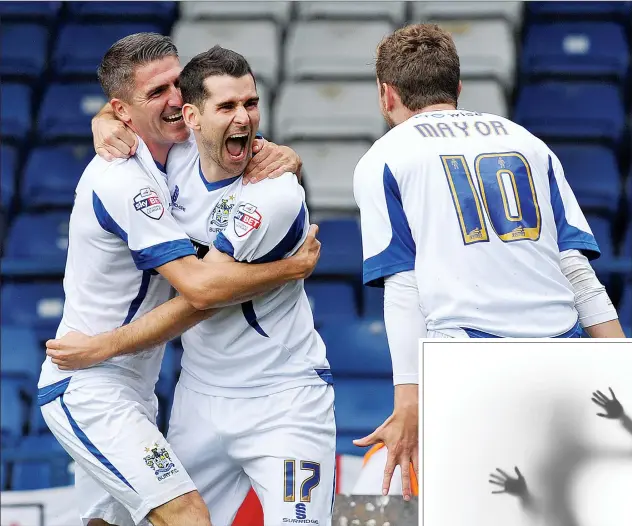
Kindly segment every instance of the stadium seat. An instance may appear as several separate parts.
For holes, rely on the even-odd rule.
[[[49,87],[44,96],[38,120],[38,131],[42,140],[50,140],[80,137],[92,140],[90,120],[103,107],[107,100],[99,84],[95,83],[88,83],[66,84],[52,83]]]
[[[412,3],[413,15],[412,17],[414,22],[423,22],[429,20],[435,20],[440,21],[453,19],[462,20],[491,19],[504,19],[510,22],[513,27],[519,27],[522,15],[522,2],[518,1],[469,1],[465,2],[445,1],[435,1],[425,2],[416,1]]]
[[[26,409],[26,404],[23,398],[23,383],[21,379],[2,374],[0,381],[0,424],[2,440],[2,444],[5,446],[13,445],[22,434],[25,421]]]
[[[441,27],[452,34],[460,59],[461,79],[474,78],[495,78],[508,90],[512,89],[515,66],[515,46],[511,26],[503,20],[486,20],[484,21],[450,21],[441,23]]]
[[[623,326],[632,327],[632,281],[628,281],[628,282],[625,286],[617,311],[619,316],[620,322]]]
[[[346,276],[356,280],[360,280],[362,271],[362,248],[359,221],[354,219],[334,219],[322,220],[319,224],[319,232],[318,237],[322,243],[320,259],[315,270],[315,274],[335,275]]]
[[[393,385],[392,378],[369,379],[361,378],[335,378],[335,388],[336,392],[335,411],[337,432],[342,434],[355,435],[355,438],[360,438],[373,431],[393,412]]]
[[[601,253],[600,259],[607,261],[612,260],[614,252],[612,240],[612,226],[609,220],[601,216],[592,214],[586,214],[586,218],[600,249]]]
[[[406,6],[406,2],[402,1],[374,2],[342,1],[322,1],[302,1],[296,3],[298,18],[303,20],[318,19],[375,20],[383,20],[388,21],[397,25],[402,25],[405,18]],[[375,48],[378,42],[373,44]]]
[[[305,290],[308,297],[314,318],[315,326],[318,328],[328,324],[343,321],[351,321],[358,318],[358,310],[356,305],[354,288],[351,284],[343,282],[328,282],[312,280],[305,281]]]
[[[41,342],[54,337],[63,313],[64,299],[63,287],[61,283],[42,283],[32,282],[30,283],[5,283],[1,290],[1,302],[3,317],[2,323],[31,328],[39,341]]]
[[[8,467],[4,461],[5,460],[0,460],[0,491],[5,491],[3,490],[7,489],[8,480]]]
[[[220,19],[233,20],[254,20],[267,19],[272,20],[281,25],[285,24],[289,20],[291,12],[292,2],[286,1],[242,1],[238,2],[230,1],[215,1],[211,2],[193,1],[180,2],[180,12],[182,20],[210,19],[216,21]]]
[[[31,89],[24,84],[4,83],[0,87],[0,115],[1,113],[0,133],[3,142],[6,140],[20,141],[25,138],[31,128]]]
[[[14,460],[12,476],[12,490],[31,490],[48,488],[70,484],[72,479],[69,468],[72,460],[52,434],[45,434],[38,436],[26,436],[21,440],[18,450],[23,459]]]
[[[560,160],[564,169],[565,175],[580,205],[584,211],[593,210],[609,212],[614,215],[618,209],[621,187],[617,161],[612,151],[606,147],[594,145],[553,145],[552,148]]]
[[[613,76],[621,80],[626,77],[630,61],[628,46],[623,26],[615,23],[601,22],[556,22],[545,24],[536,24],[529,26],[522,53],[521,72],[524,76],[553,75],[567,79],[573,76]]]
[[[598,16],[605,16],[616,17],[621,20],[625,20],[632,10],[631,2],[605,1],[576,1],[562,2],[538,1],[532,2],[526,2],[528,15],[539,17],[551,17],[557,19],[562,16],[565,18],[578,17],[589,19]]]
[[[43,434],[50,433],[50,431],[44,419],[39,405],[34,402],[31,406],[29,420],[29,435],[39,435]]]
[[[34,332],[28,328],[4,325],[1,326],[1,343],[0,354],[3,377],[10,376],[25,381],[25,386],[32,387],[36,385],[42,363],[45,357],[44,349],[41,348]],[[3,312],[3,318],[8,318],[7,313]],[[3,304],[3,311],[5,307]]]
[[[313,79],[318,80],[339,78],[375,80],[374,56],[376,47],[383,37],[391,32],[392,28],[389,23],[377,21],[373,22],[321,21],[309,21],[294,23],[289,29],[286,47],[286,57],[285,72],[290,80]]]
[[[168,24],[175,17],[177,9],[177,3],[170,1],[128,1],[120,3],[93,1],[83,1],[79,2],[73,2],[68,4],[68,10],[71,17],[75,19],[114,18],[118,20],[124,19],[126,20],[133,19],[158,20]]]
[[[379,287],[362,287],[363,301],[363,310],[362,314],[365,318],[382,320],[384,315],[384,289]]]
[[[307,140],[311,138],[324,139],[359,139],[373,141],[382,136],[386,128],[383,118],[379,110],[376,82],[301,82],[283,84],[276,102],[274,122],[275,137],[277,141],[286,142],[295,139]]]
[[[17,157],[15,149],[2,143],[0,153],[0,195],[1,200],[0,202],[2,209],[7,210],[9,209],[14,197],[16,179]]]
[[[356,164],[371,146],[371,142],[355,141],[336,142],[332,141],[300,141],[289,144],[300,156],[303,162],[303,183],[306,188],[308,204],[312,211],[316,209],[327,210],[357,210],[353,192],[353,176]]]
[[[327,348],[327,356],[335,382],[341,377],[360,378],[381,378],[392,379],[392,367],[391,360],[384,323],[378,320],[365,320],[349,321],[341,320],[337,323],[331,323],[321,328],[319,332]]]
[[[103,56],[110,46],[123,37],[140,32],[161,32],[161,28],[153,24],[99,24],[74,23],[62,26],[52,58],[52,66],[56,75],[60,76],[71,75],[84,75],[95,78],[97,68]],[[123,3],[117,9],[122,10],[127,3]],[[113,4],[113,8],[117,8],[117,4]],[[85,2],[86,5],[94,2]],[[146,2],[147,5],[154,2]]]
[[[43,206],[66,206],[70,208],[73,204],[76,185],[83,171],[95,155],[92,145],[83,145],[77,146],[64,145],[55,147],[41,147],[33,149],[30,154],[24,170],[22,190],[22,204],[28,208]],[[45,173],[46,177],[41,176]]]
[[[279,36],[276,25],[272,22],[266,21],[244,22],[179,21],[175,24],[172,35],[174,43],[178,49],[181,62],[184,65],[194,56],[218,44],[242,54],[248,61],[257,79],[262,81],[270,86],[274,86],[278,83],[280,47]]]
[[[508,110],[505,96],[502,88],[500,84],[493,80],[464,80],[462,84],[462,89],[458,101],[458,107],[462,109],[508,117]]]
[[[552,82],[524,86],[520,92],[514,116],[514,120],[539,137],[547,139],[563,139],[568,140],[579,139],[606,140],[617,143],[621,140],[624,127],[625,114],[621,97],[617,86],[603,83],[583,82],[574,83]]]
[[[56,1],[28,2],[21,1],[4,1],[0,3],[0,18],[4,21],[10,20],[31,21],[50,21],[57,17],[62,7],[62,1]]]
[[[12,24],[8,23],[0,25],[0,74],[4,77],[16,76],[30,78],[37,78],[43,73],[46,62],[48,32],[43,26],[34,24]]]

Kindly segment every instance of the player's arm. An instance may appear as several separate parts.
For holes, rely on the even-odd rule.
[[[126,124],[118,120],[110,104],[108,102],[91,121],[94,147],[97,154],[108,161],[118,158],[127,158],[135,154],[138,144],[138,137]],[[244,175],[244,181],[254,183],[266,178],[276,178],[286,172],[293,172],[301,180],[302,161],[296,152],[290,148],[267,141],[261,135],[253,142],[253,157],[247,166]]]

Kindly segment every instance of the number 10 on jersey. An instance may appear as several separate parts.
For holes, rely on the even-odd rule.
[[[441,159],[450,189],[462,234],[465,245],[489,241],[489,235],[483,212],[483,206],[495,233],[504,242],[509,242],[539,239],[541,228],[541,216],[530,166],[524,157],[518,152],[482,154],[476,157],[474,164],[478,186],[477,190],[465,157],[461,155],[442,155]]]

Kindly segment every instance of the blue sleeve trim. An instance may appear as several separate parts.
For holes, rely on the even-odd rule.
[[[305,204],[303,202],[299,212],[285,236],[272,250],[265,255],[253,261],[253,263],[263,263],[275,261],[282,259],[295,248],[302,239],[305,226],[306,214]]]
[[[187,256],[196,254],[195,250],[189,239],[178,239],[157,244],[137,251],[131,250],[132,257],[136,265],[139,270],[148,270],[156,268],[169,262]]]
[[[234,258],[234,248],[231,242],[224,236],[223,232],[221,232],[217,235],[213,244],[215,248],[221,252],[226,254]]]
[[[74,433],[90,453],[120,480],[133,491],[137,493],[136,491],[121,473],[111,463],[92,442],[78,425],[72,416],[63,399],[63,394],[60,398],[61,405]]]
[[[93,208],[97,219],[101,227],[106,231],[117,236],[127,244],[128,242],[128,235],[116,222],[108,212],[103,203],[95,192],[93,190]]]
[[[416,247],[403,207],[400,190],[396,180],[387,164],[384,164],[383,183],[388,214],[392,232],[391,242],[384,251],[365,260],[363,266],[363,281],[366,286],[383,287],[384,278],[400,272],[414,270],[415,266]]]
[[[558,250],[562,251],[574,249],[582,251],[589,260],[596,260],[601,254],[599,247],[594,236],[571,225],[567,222],[564,205],[554,173],[552,159],[549,154],[549,164],[548,175],[550,187],[551,200],[557,231]]]

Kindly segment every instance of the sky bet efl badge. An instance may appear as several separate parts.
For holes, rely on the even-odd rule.
[[[259,228],[261,224],[261,214],[259,213],[254,205],[248,203],[244,203],[239,205],[237,212],[234,215],[234,224],[235,232],[238,237],[242,237],[254,230]]]
[[[164,207],[155,191],[150,188],[143,188],[134,198],[134,206],[136,211],[140,211],[152,219],[159,220],[162,216],[164,212]]]

